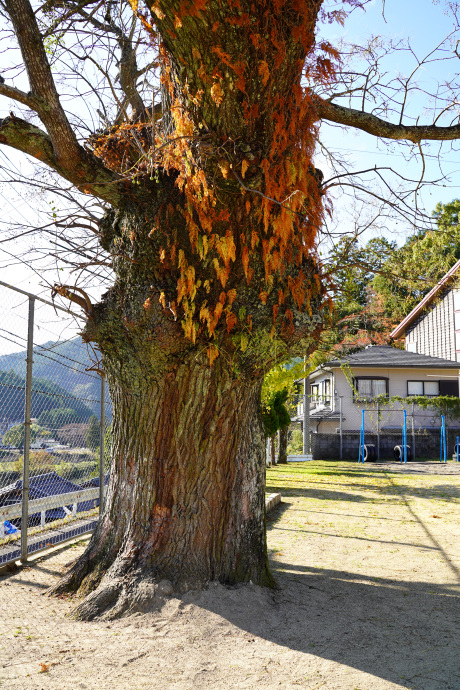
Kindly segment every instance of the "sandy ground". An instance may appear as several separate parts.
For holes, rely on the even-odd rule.
[[[0,577],[0,688],[44,690],[179,688],[324,688],[328,690],[386,690],[405,687],[420,690],[460,689],[460,475],[457,465],[409,467],[402,474],[399,468],[343,463],[310,463],[294,464],[269,470],[269,491],[281,490],[284,502],[269,515],[268,543],[279,590],[273,592],[250,586],[227,588],[212,584],[207,591],[164,600],[158,610],[112,622],[76,623],[65,617],[73,603],[43,596],[44,591],[83,548],[83,542],[40,559],[29,567]]]

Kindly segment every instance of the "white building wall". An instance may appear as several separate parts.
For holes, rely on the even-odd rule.
[[[459,348],[456,347],[456,339],[455,311],[460,309],[460,291],[456,288],[446,291],[416,319],[406,332],[405,341],[405,350],[453,361],[460,359],[460,339],[457,338]]]
[[[376,405],[370,401],[363,404],[354,402],[353,390],[343,370],[338,367],[332,370],[319,372],[310,376],[312,385],[329,377],[331,380],[331,388],[334,400],[334,409],[338,411],[339,407],[338,400],[342,395],[343,431],[356,431],[360,429],[362,417],[362,409],[365,408],[365,425],[366,431],[375,431],[377,427]],[[365,368],[358,367],[350,371],[352,376],[385,377],[389,382],[389,396],[407,397],[407,381],[433,381],[446,379],[450,380],[459,373],[455,369],[391,368],[387,369]],[[412,414],[413,407],[410,403],[403,406],[399,403],[393,403],[388,406],[381,405],[380,426],[382,431],[402,428],[403,416],[403,408],[407,410],[408,415]],[[414,429],[436,427],[440,425],[439,416],[432,411],[414,407]],[[313,417],[311,421],[311,427],[314,432],[317,426],[320,433],[336,433],[340,421],[327,421],[318,423]],[[450,423],[460,425],[460,421]]]

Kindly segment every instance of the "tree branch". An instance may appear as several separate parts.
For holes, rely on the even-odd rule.
[[[0,95],[4,96],[9,97],[14,100],[21,103],[34,110],[36,110],[39,104],[34,97],[14,87],[8,85],[4,83],[0,83]]]
[[[119,201],[120,193],[117,175],[109,170],[79,143],[75,134],[60,103],[58,94],[34,12],[28,0],[5,0],[5,5],[16,34],[28,76],[31,92],[26,94],[3,84],[1,94],[10,96],[34,109],[44,124],[48,134],[24,121],[14,117],[6,118],[0,123],[1,143],[5,143],[29,154],[49,165],[80,190],[97,196],[116,206]]]
[[[34,13],[30,4],[29,0],[5,0],[5,4],[16,34],[21,52],[25,65],[31,90],[31,95],[35,101],[35,110],[45,126],[52,140],[56,158],[62,166],[70,170],[75,166],[85,153],[84,149],[79,145],[75,134],[68,121],[60,102],[46,53]]]
[[[60,173],[61,173],[58,163],[55,156],[51,139],[47,133],[35,126],[11,114],[9,117],[0,120],[0,143],[5,144],[32,156]]]
[[[87,293],[82,289],[74,286],[70,289],[69,286],[55,284],[53,287],[52,294],[53,298],[57,294],[80,306],[85,312],[87,316],[91,316],[93,312],[93,306]],[[70,290],[77,291],[84,296],[81,297]]]
[[[26,121],[11,114],[8,118],[0,119],[0,144],[4,144],[30,155],[53,169],[81,191],[91,194],[104,200],[115,206],[119,204],[121,196],[119,176],[102,166],[96,158],[90,154],[85,152],[85,157],[77,161],[73,169],[69,172],[56,155],[52,139],[46,132]]]
[[[315,96],[315,106],[318,118],[359,129],[377,137],[395,140],[408,140],[416,144],[424,140],[452,140],[460,138],[460,124],[447,127],[439,127],[435,125],[426,125],[416,126],[390,123],[372,114],[339,105]]]

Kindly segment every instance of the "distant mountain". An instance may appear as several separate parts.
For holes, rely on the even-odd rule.
[[[44,344],[35,346],[33,352],[33,374],[34,384],[33,388],[40,392],[44,387],[37,382],[39,381],[59,387],[59,391],[49,392],[57,403],[60,395],[62,404],[56,404],[54,408],[66,408],[81,409],[85,408],[100,417],[100,402],[101,388],[100,377],[95,371],[85,371],[93,366],[87,347],[79,336],[71,340],[54,342],[50,341]],[[0,356],[0,373],[14,372],[24,383],[26,372],[26,351],[19,352]],[[106,388],[106,402],[110,402],[107,386]],[[110,417],[110,406],[106,407],[106,415]],[[0,392],[0,410],[2,405]],[[47,406],[41,409],[53,409]]]
[[[65,409],[68,413],[70,408],[75,411],[78,422],[86,422],[93,415],[93,410],[78,398],[72,395],[68,391],[56,384],[43,378],[39,379],[32,377],[31,414],[32,418],[39,417],[44,411],[59,409]],[[25,379],[12,371],[6,372],[0,371],[0,421],[22,421],[24,414],[25,388]]]

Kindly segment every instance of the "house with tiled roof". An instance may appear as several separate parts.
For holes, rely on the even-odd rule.
[[[336,433],[342,407],[342,431],[357,430],[361,427],[362,409],[370,407],[379,396],[408,398],[407,409],[411,412],[410,397],[419,395],[430,396],[448,395],[459,396],[460,362],[425,355],[388,346],[370,346],[339,359],[334,359],[322,365],[310,374],[311,397],[310,414],[310,427],[313,432]],[[427,408],[417,414],[417,428],[438,426],[440,422],[439,415]],[[401,426],[401,411],[405,406],[399,405],[393,417],[388,413],[382,423],[382,431]],[[367,429],[372,430],[375,425],[370,415],[366,416]],[[299,409],[299,419],[303,411]]]
[[[310,373],[310,409],[309,420],[310,430],[316,437],[318,447],[320,436],[327,437],[338,433],[354,435],[361,428],[363,409],[366,433],[397,434],[401,431],[404,409],[409,418],[412,434],[425,434],[424,439],[438,435],[441,422],[440,412],[433,408],[419,408],[410,402],[411,396],[452,396],[459,397],[460,351],[460,261],[458,261],[397,327],[390,333],[393,340],[405,339],[405,349],[389,346],[369,346],[351,354],[331,360]],[[460,420],[448,419],[450,437],[460,435]],[[396,396],[407,400],[393,405],[381,404],[384,398]],[[303,421],[303,402],[299,402],[295,421]]]

